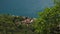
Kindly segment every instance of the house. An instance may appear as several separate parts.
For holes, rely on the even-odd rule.
[[[33,22],[33,20],[28,18],[28,19],[23,20],[22,23],[29,24]]]
[[[22,17],[23,19],[21,22],[20,19],[19,20],[18,16],[14,18],[13,21],[16,25],[25,24],[29,25],[29,24],[33,23],[35,19],[33,18],[26,17]]]

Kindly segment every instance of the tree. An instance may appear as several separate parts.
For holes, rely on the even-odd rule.
[[[13,19],[14,17],[8,14],[4,14],[0,15],[0,27],[3,31],[3,34],[8,34],[6,33],[10,30],[14,31],[13,30],[15,31],[16,27],[13,22]],[[2,26],[2,27],[1,28],[1,26]]]
[[[57,33],[57,32],[56,29],[54,28],[57,28],[58,25],[60,25],[60,5],[58,4],[57,3],[54,7],[50,8],[46,8],[44,11],[40,12],[39,13],[39,17],[35,22],[33,25],[33,28],[35,28],[35,32],[37,32],[39,34],[56,34],[56,33],[58,34],[58,33],[59,33],[60,34],[60,33],[59,32]]]

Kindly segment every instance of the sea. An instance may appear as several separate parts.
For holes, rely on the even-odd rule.
[[[54,4],[53,0],[0,0],[0,14],[9,14],[13,15],[22,16],[34,17],[38,17],[38,12],[40,12],[44,10],[44,9],[48,7],[52,7]]]

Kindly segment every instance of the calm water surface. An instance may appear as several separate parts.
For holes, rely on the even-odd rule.
[[[2,14],[6,13],[7,14],[8,13],[13,15],[26,16],[33,17],[37,17],[37,12],[41,11],[45,8],[48,7],[53,6],[53,1],[51,0],[0,0],[0,14]]]

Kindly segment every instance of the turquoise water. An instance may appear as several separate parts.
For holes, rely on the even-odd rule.
[[[0,0],[0,14],[5,14],[3,13],[7,14],[8,13],[13,15],[26,16],[33,17],[37,17],[37,15],[38,17],[37,12],[41,11],[45,8],[48,7],[53,6],[53,1],[51,0]]]

